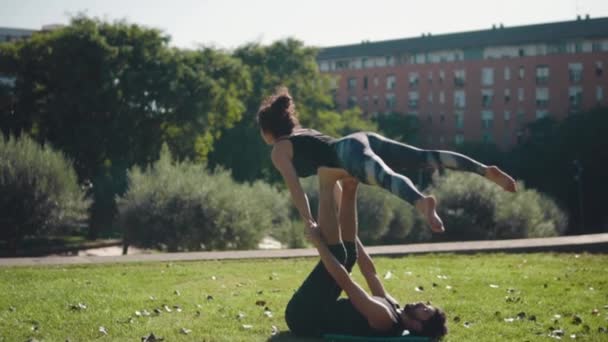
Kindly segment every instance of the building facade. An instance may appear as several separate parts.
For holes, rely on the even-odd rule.
[[[422,37],[324,48],[318,55],[319,70],[335,77],[335,99],[339,110],[357,106],[368,116],[381,115],[391,112],[417,116],[422,139],[417,142],[425,147],[444,148],[470,141],[492,142],[505,149],[514,146],[522,137],[527,124],[539,118],[550,116],[560,119],[597,106],[608,106],[608,18],[579,18],[573,21],[506,28],[500,25],[488,30],[434,36],[429,34]]]

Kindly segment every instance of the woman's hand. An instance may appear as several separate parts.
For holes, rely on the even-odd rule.
[[[316,246],[317,246],[322,243],[323,243],[323,240],[320,229],[317,224],[313,222],[313,223],[306,225],[306,227],[305,234],[307,239]]]

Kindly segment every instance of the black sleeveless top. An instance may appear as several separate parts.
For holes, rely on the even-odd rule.
[[[287,139],[291,141],[293,148],[293,158],[292,162],[297,173],[298,177],[307,177],[316,174],[319,167],[339,167],[336,153],[332,146],[336,139],[311,129],[295,129]]]
[[[326,323],[323,330],[328,334],[337,334],[359,336],[376,336],[381,337],[398,336],[402,336],[404,330],[406,330],[402,325],[398,311],[399,305],[385,298],[374,297],[388,304],[391,312],[394,323],[389,331],[381,332],[373,329],[369,324],[366,318],[357,310],[349,299],[343,298],[338,299],[335,303],[330,304],[327,312]]]

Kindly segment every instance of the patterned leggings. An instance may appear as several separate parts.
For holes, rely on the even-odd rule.
[[[441,169],[446,168],[476,173],[484,176],[486,166],[464,155],[450,151],[421,149],[386,138],[378,134],[365,132],[358,132],[344,137],[334,142],[333,146],[337,153],[339,163],[349,174],[365,184],[380,186],[413,205],[415,201],[423,197],[410,179],[399,173],[407,170],[418,170],[426,168]]]

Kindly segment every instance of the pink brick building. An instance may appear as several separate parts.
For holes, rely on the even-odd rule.
[[[358,105],[366,116],[382,115],[389,112],[417,116],[420,125],[422,139],[417,144],[428,147],[445,148],[468,141],[491,141],[505,149],[515,145],[524,133],[525,125],[541,117],[550,116],[562,118],[596,106],[608,106],[608,18],[591,19],[587,17],[571,21],[506,28],[501,25],[488,30],[440,35],[425,35],[421,37],[323,48],[318,55],[319,69],[335,78],[335,99],[340,110]]]

